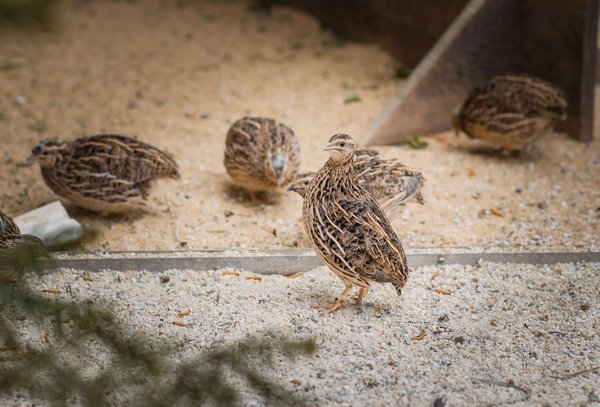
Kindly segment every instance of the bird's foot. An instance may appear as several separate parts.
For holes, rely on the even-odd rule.
[[[320,308],[323,308],[323,305],[327,308],[327,313],[331,313],[335,311],[341,307],[345,305],[345,301],[352,289],[352,285],[347,285],[345,289],[341,295],[337,298],[333,304],[323,304],[322,303]],[[359,293],[359,297],[361,295],[360,291]]]
[[[321,309],[321,313],[332,313],[334,312],[345,305],[345,301],[341,301],[338,299],[333,303],[324,303],[316,304],[312,305],[312,308]]]

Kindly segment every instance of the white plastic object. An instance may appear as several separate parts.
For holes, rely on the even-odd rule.
[[[80,223],[74,219],[70,218],[66,210],[60,201],[54,201],[17,217],[13,219],[22,233],[32,235],[41,239],[46,246],[64,245],[79,240],[83,235],[83,229]]]

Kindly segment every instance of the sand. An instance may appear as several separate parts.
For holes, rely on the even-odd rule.
[[[600,310],[598,306],[600,263],[541,266],[483,263],[479,267],[463,266],[424,267],[413,271],[401,297],[388,285],[375,285],[361,306],[350,305],[330,315],[323,315],[311,305],[333,300],[344,287],[324,266],[298,277],[262,276],[260,280],[246,279],[255,275],[236,270],[218,270],[207,272],[172,270],[163,273],[107,271],[89,274],[70,269],[38,278],[30,277],[26,283],[37,291],[56,290],[63,293],[46,295],[97,304],[110,303],[125,326],[127,335],[150,335],[151,340],[176,352],[174,363],[189,360],[210,349],[269,331],[280,332],[293,339],[313,338],[317,344],[316,355],[298,358],[293,362],[278,358],[269,376],[305,398],[309,405],[374,406],[404,405],[431,406],[437,398],[444,399],[448,406],[501,404],[551,406],[600,405],[598,386],[600,371],[577,373],[600,365]],[[32,328],[27,320],[18,323],[26,343],[37,347],[52,346],[53,337],[46,344],[43,330]],[[72,361],[93,371],[106,363],[104,353],[94,351]],[[32,405],[26,392],[17,397],[0,399],[0,404],[19,401],[19,405]],[[256,395],[246,392],[244,405],[265,405]],[[522,390],[506,386],[510,381]]]
[[[232,191],[221,160],[227,128],[239,117],[250,114],[270,116],[292,126],[301,141],[303,170],[315,170],[327,159],[321,148],[331,134],[344,131],[364,143],[361,135],[403,81],[395,77],[395,68],[401,65],[376,45],[342,41],[320,27],[316,19],[296,10],[276,6],[270,16],[249,9],[245,1],[175,2],[143,1],[135,2],[80,2],[68,9],[61,25],[51,32],[5,32],[0,47],[0,141],[0,207],[13,217],[57,198],[44,184],[36,167],[16,168],[39,139],[51,137],[70,139],[91,133],[110,132],[135,136],[172,152],[181,164],[181,182],[160,182],[152,197],[150,214],[131,218],[107,218],[68,208],[71,214],[99,236],[81,247],[87,251],[198,248],[271,249],[308,246],[301,227],[301,199],[293,193],[283,193],[276,204],[251,206],[240,192]],[[415,248],[438,247],[500,248],[525,251],[556,250],[598,250],[598,232],[600,225],[600,141],[582,145],[561,133],[542,138],[534,155],[519,160],[476,151],[474,142],[444,134],[428,139],[429,147],[421,151],[398,146],[381,148],[382,154],[421,169],[427,178],[425,206],[412,205],[392,223],[406,246]],[[343,103],[354,95],[359,97],[359,102]]]
[[[300,138],[304,171],[318,168],[327,157],[320,149],[331,134],[344,131],[365,144],[362,134],[403,81],[395,76],[396,61],[375,45],[341,41],[304,13],[276,6],[271,16],[249,10],[245,1],[170,2],[149,0],[134,2],[79,2],[67,11],[62,25],[50,32],[4,32],[0,47],[0,208],[15,216],[56,199],[34,167],[17,168],[38,140],[49,137],[72,138],[92,133],[109,132],[132,135],[173,152],[181,164],[182,181],[159,183],[151,199],[152,212],[132,218],[106,218],[69,207],[70,213],[99,236],[81,246],[87,251],[203,249],[265,250],[307,246],[300,223],[301,199],[293,194],[281,194],[277,203],[251,206],[239,192],[232,191],[221,160],[227,128],[241,116],[252,114],[271,116],[291,126]],[[78,301],[110,302],[129,333],[151,335],[152,340],[177,348],[183,362],[215,346],[234,342],[254,333],[277,329],[294,338],[315,338],[318,346],[316,356],[277,362],[271,376],[308,399],[312,405],[431,405],[439,398],[451,405],[483,405],[510,402],[514,405],[600,405],[598,371],[567,376],[597,366],[600,356],[599,264],[536,266],[484,263],[480,266],[431,266],[414,270],[401,298],[388,286],[375,286],[362,306],[350,306],[330,315],[322,315],[310,305],[335,299],[343,287],[323,266],[293,279],[275,275],[253,280],[247,272],[171,270],[161,274],[142,271],[84,273],[77,270],[63,270],[24,282],[37,290],[59,290],[59,295]],[[446,133],[430,138],[428,148],[416,151],[402,146],[381,147],[382,154],[421,169],[426,177],[426,206],[411,205],[392,223],[407,249],[538,251],[598,251],[600,219],[600,141],[582,145],[563,134],[548,134],[529,158],[507,158],[482,151],[472,141]],[[23,341],[36,346],[48,346],[41,332],[22,320]],[[0,399],[1,405],[39,405],[25,394]],[[90,369],[102,362],[93,348],[82,363]],[[190,310],[181,327],[171,324],[180,312]],[[245,394],[247,405],[263,405],[253,394]],[[162,275],[171,277],[168,283],[159,282]],[[356,95],[360,101],[343,103]]]

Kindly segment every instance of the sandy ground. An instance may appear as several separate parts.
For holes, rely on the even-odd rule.
[[[401,83],[394,74],[397,63],[377,46],[340,41],[309,16],[290,9],[275,7],[270,17],[249,10],[244,1],[168,2],[151,0],[134,2],[83,2],[69,12],[61,28],[48,33],[1,33],[0,51],[0,208],[14,216],[56,199],[42,181],[37,168],[16,168],[37,140],[49,137],[72,138],[101,131],[133,135],[171,151],[181,163],[182,182],[160,182],[152,198],[152,213],[129,219],[104,218],[70,208],[71,214],[98,233],[97,240],[84,244],[87,250],[114,250],[203,248],[274,249],[307,245],[300,222],[301,198],[284,193],[275,205],[250,206],[239,193],[231,192],[221,159],[227,127],[243,114],[269,115],[293,127],[301,140],[304,169],[317,169],[327,158],[320,149],[331,133],[346,132],[365,142],[360,136]],[[485,263],[479,267],[425,267],[414,271],[400,299],[389,286],[375,286],[363,306],[350,306],[325,317],[310,305],[334,299],[343,287],[324,267],[298,277],[265,276],[259,281],[212,271],[169,270],[169,283],[160,283],[160,273],[104,271],[91,276],[72,269],[27,280],[37,290],[57,290],[76,301],[111,302],[130,333],[152,334],[154,340],[176,347],[185,361],[216,344],[231,343],[259,331],[280,330],[294,337],[317,339],[317,356],[277,364],[272,376],[318,405],[430,405],[440,397],[452,405],[480,405],[509,401],[516,405],[599,405],[598,372],[565,376],[595,366],[600,358],[600,311],[598,307],[600,264],[532,266]],[[444,134],[431,138],[427,150],[413,150],[398,146],[381,148],[382,153],[422,169],[427,178],[425,206],[411,205],[393,223],[407,248],[441,247],[500,248],[511,250],[598,250],[600,223],[600,140],[584,145],[556,133],[541,140],[534,155],[521,159],[500,157],[477,150],[470,141]],[[26,343],[48,347],[42,333],[24,322],[21,327]],[[0,401],[1,405],[33,405],[26,395]],[[178,313],[188,310],[183,326],[172,325]],[[93,366],[98,354],[91,351],[84,365]],[[527,392],[503,387],[510,380]],[[356,94],[359,102],[346,104],[344,100]],[[249,405],[262,404],[247,394]]]
[[[16,168],[39,138],[56,137],[69,139],[90,133],[111,132],[132,135],[171,151],[181,163],[182,182],[160,182],[152,198],[152,212],[137,219],[104,218],[70,208],[72,215],[99,233],[97,240],[84,244],[87,250],[114,250],[202,248],[270,249],[307,245],[301,226],[301,199],[292,193],[282,194],[276,205],[250,206],[240,194],[231,191],[221,160],[226,130],[235,119],[250,114],[271,116],[291,126],[299,136],[303,155],[302,169],[317,169],[327,158],[320,148],[332,133],[347,132],[362,142],[361,134],[401,84],[394,74],[397,63],[375,45],[344,42],[319,27],[317,20],[293,9],[275,7],[271,17],[249,10],[245,1],[168,2],[141,1],[137,2],[82,2],[67,12],[62,26],[51,32],[6,32],[0,45],[0,137],[0,208],[14,216],[56,199],[43,182],[37,168]],[[598,232],[600,225],[600,141],[585,145],[554,134],[540,141],[537,152],[527,159],[511,159],[473,151],[472,142],[445,134],[430,140],[429,148],[419,151],[401,147],[382,147],[382,153],[422,169],[427,178],[425,207],[411,205],[393,224],[407,247],[502,247],[520,250],[598,250]],[[360,102],[344,103],[351,96],[359,96]]]
[[[484,263],[477,267],[461,266],[425,267],[413,272],[400,298],[389,285],[376,285],[361,306],[348,306],[331,315],[322,315],[310,305],[331,300],[343,289],[340,281],[323,267],[297,277],[264,276],[258,281],[245,278],[253,275],[242,272],[237,276],[230,269],[207,272],[172,270],[163,273],[135,272],[104,272],[88,274],[70,270],[28,279],[27,283],[36,290],[56,290],[65,294],[47,294],[85,302],[112,303],[128,334],[152,335],[152,340],[177,351],[177,360],[186,361],[220,344],[231,343],[257,333],[268,331],[282,332],[292,338],[315,338],[318,348],[314,356],[276,362],[271,377],[305,397],[311,405],[400,405],[431,406],[436,398],[443,398],[448,406],[493,405],[527,399],[512,406],[600,406],[599,371],[567,375],[598,366],[600,359],[600,310],[598,303],[600,264],[533,266]],[[26,320],[19,323],[26,342],[36,347],[51,346],[53,339],[46,343],[43,330],[32,329]],[[85,352],[86,359],[72,361],[87,368],[106,364],[101,353]],[[19,405],[32,405],[25,393],[17,397],[0,399],[0,404],[19,401]],[[246,394],[248,405],[264,405],[254,396]],[[510,381],[523,390],[502,386]],[[170,276],[170,282],[160,283],[163,276]],[[444,290],[448,296],[434,290]]]

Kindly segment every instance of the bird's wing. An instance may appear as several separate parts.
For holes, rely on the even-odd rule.
[[[392,217],[405,203],[414,197],[419,203],[423,203],[423,198],[420,192],[423,182],[423,176],[419,173],[412,175],[405,175],[398,178],[394,184],[383,188],[386,193],[384,197],[378,200],[382,208],[388,217]]]
[[[398,291],[403,287],[407,277],[408,269],[405,253],[397,236],[391,227],[387,218],[377,202],[366,193],[363,198],[358,200],[354,199],[340,200],[334,204],[333,212],[337,218],[337,222],[345,232],[341,235],[346,238],[344,245],[347,249],[347,257],[353,268],[355,270],[368,280],[393,282]]]
[[[67,165],[55,171],[59,172],[52,179],[52,183],[57,184],[58,189],[63,191],[71,198],[79,198],[95,200],[114,203],[132,201],[143,199],[144,195],[144,183],[137,183],[129,179],[121,178],[117,175],[105,170],[104,171],[90,160],[79,160],[77,161],[72,161]]]
[[[73,144],[73,151],[70,165],[75,167],[79,166],[92,173],[99,174],[109,174],[121,180],[137,183],[143,183],[158,177],[167,176],[175,178],[179,178],[178,166],[174,159],[168,154],[148,144],[125,136],[113,135],[95,135],[76,140]]]
[[[360,239],[355,235],[353,237],[354,230],[342,213],[325,209],[329,207],[328,202],[317,202],[313,208],[305,211],[312,218],[309,222],[313,227],[306,227],[306,232],[311,236],[311,240],[315,247],[317,253],[329,266],[335,272],[339,274],[342,279],[349,281],[356,285],[364,286],[365,282],[360,276],[360,272],[350,260],[358,254],[350,248],[350,242],[359,243],[356,239]],[[310,199],[305,198],[305,205],[312,206]]]

